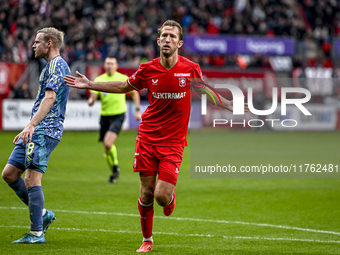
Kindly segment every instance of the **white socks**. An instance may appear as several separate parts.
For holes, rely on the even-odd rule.
[[[152,236],[148,238],[144,238],[143,236],[143,242],[150,241],[153,243],[153,239]]]
[[[40,237],[43,233],[43,231],[30,231],[31,233],[32,234],[38,237]]]

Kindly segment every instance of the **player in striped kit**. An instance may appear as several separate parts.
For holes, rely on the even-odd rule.
[[[38,94],[32,110],[31,119],[25,128],[15,137],[13,142],[15,146],[2,173],[2,177],[15,192],[20,199],[28,206],[31,224],[30,233],[26,234],[20,239],[12,243],[26,243],[30,244],[39,243],[45,243],[45,238],[44,234],[49,226],[55,218],[55,214],[51,211],[44,209],[44,197],[41,182],[43,175],[46,171],[51,153],[61,140],[67,100],[69,95],[69,88],[66,84],[63,79],[66,74],[70,74],[70,70],[68,65],[60,55],[59,51],[63,41],[64,36],[63,32],[51,27],[47,27],[37,31],[35,40],[33,46],[36,58],[41,58],[46,59],[47,63],[40,76]],[[21,176],[25,171],[25,181]]]

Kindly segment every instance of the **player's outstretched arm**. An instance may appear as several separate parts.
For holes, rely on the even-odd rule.
[[[233,111],[233,101],[228,100],[216,92],[216,90],[212,89],[209,85],[205,84],[207,86],[203,89],[199,87],[194,87],[195,92],[201,97],[202,94],[209,94],[207,97],[207,102],[210,104],[218,106],[218,107],[226,109],[230,111]],[[244,111],[247,112],[249,111],[249,108],[247,103],[245,103],[244,106]]]
[[[84,75],[76,71],[76,73],[79,77],[78,78],[73,76],[67,75],[64,78],[64,79],[68,86],[80,89],[89,89],[97,91],[112,93],[125,93],[129,92],[134,89],[125,81],[119,81],[101,82],[97,82],[91,81]]]

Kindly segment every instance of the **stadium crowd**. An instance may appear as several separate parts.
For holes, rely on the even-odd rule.
[[[153,58],[157,55],[158,47],[156,43],[157,29],[161,23],[168,19],[180,21],[185,33],[202,34],[256,35],[269,36],[290,36],[296,38],[298,52],[311,59],[316,59],[320,52],[327,57],[330,53],[331,35],[340,35],[340,17],[339,0],[300,0],[296,1],[280,0],[235,0],[231,1],[213,0],[176,0],[172,1],[148,0],[117,0],[113,1],[97,0],[0,0],[0,56],[2,61],[25,62],[34,58],[32,48],[34,37],[34,31],[41,27],[52,26],[59,28],[66,33],[65,44],[62,50],[62,56],[70,64],[76,60],[89,61],[101,61],[108,55],[115,55],[120,63],[138,64]],[[236,65],[236,56],[191,56],[182,49],[181,54],[194,60],[202,65],[231,66]],[[265,65],[266,61],[263,57],[260,61],[255,58],[257,65]],[[294,63],[299,63],[297,58]]]

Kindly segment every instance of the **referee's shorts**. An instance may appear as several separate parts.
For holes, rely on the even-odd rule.
[[[100,121],[100,136],[99,141],[103,141],[103,140],[105,136],[106,132],[110,131],[116,133],[117,135],[120,133],[125,117],[125,113],[122,113],[122,114],[110,116],[101,116]]]

